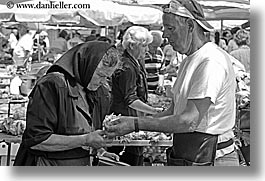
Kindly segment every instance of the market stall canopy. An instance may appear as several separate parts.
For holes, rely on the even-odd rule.
[[[131,22],[135,24],[142,24],[146,25],[151,24],[162,24],[162,12],[160,8],[157,8],[139,5],[124,4],[116,3],[111,1],[97,0],[98,1],[92,0],[78,0],[74,3],[83,4],[89,4],[90,8],[87,9],[83,8],[78,10],[79,15],[85,19],[85,20],[90,21],[100,26],[115,26],[120,25],[125,22]],[[63,0],[63,2],[68,3],[72,3],[72,0]]]
[[[201,4],[204,10],[205,14],[207,20],[245,20],[250,19],[250,0],[197,0],[197,2]],[[136,1],[128,0],[114,0],[117,2],[121,2],[126,3],[124,2],[130,3],[134,2],[134,4],[142,5],[146,5],[149,4],[161,6],[162,5],[167,4],[171,1],[169,0],[134,0]]]
[[[82,8],[54,8],[53,4],[56,5],[73,4],[74,3],[66,0],[62,1],[57,0],[53,1],[45,0],[41,1],[42,8],[34,8],[38,6],[40,1],[27,1],[19,4],[19,7],[15,4],[13,8],[9,8],[5,5],[0,5],[0,21],[5,22],[11,21],[22,22],[56,23],[60,24],[61,23],[67,23],[87,25],[105,25],[105,26],[118,24],[123,21],[123,15],[119,13],[105,12],[104,9],[100,10],[100,6],[103,1],[94,1],[76,0],[75,4],[82,5]],[[92,11],[91,6],[98,8]],[[100,5],[95,6],[96,3]],[[87,7],[87,12],[86,10],[84,7]],[[29,7],[34,7],[30,9]]]
[[[58,23],[63,22],[73,23],[77,23],[80,21],[80,17],[78,17],[76,11],[71,10],[67,9],[55,9],[57,10],[50,8],[29,8],[30,6],[28,5],[32,5],[36,6],[39,2],[40,1],[25,1],[27,2],[20,3],[20,8],[13,4],[13,8],[8,8],[7,5],[0,5],[0,21],[7,22],[54,22]],[[49,3],[49,1],[45,0],[47,1],[41,1],[44,3]]]
[[[28,22],[60,23],[64,22],[76,24],[88,24],[92,24],[98,26],[116,26],[121,24],[125,22],[131,22],[135,24],[162,24],[162,12],[159,8],[155,8],[138,5],[124,5],[110,1],[98,0],[75,0],[74,2],[71,0],[58,0],[52,1],[48,0],[44,0],[40,3],[44,6],[46,3],[48,7],[42,8],[27,8],[31,5],[35,6],[41,1],[27,1],[19,4],[20,8],[19,9],[15,3],[14,7],[9,9],[6,5],[0,5],[0,21],[7,22],[7,21]],[[50,3],[59,5],[63,3],[63,4],[80,5],[79,8],[69,8],[65,9],[49,8]]]

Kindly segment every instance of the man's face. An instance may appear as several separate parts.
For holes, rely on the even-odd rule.
[[[164,29],[163,34],[163,38],[167,38],[169,42],[172,46],[174,50],[182,54],[183,54],[187,53],[190,47],[191,39],[191,33],[189,30],[187,23],[179,21],[179,20],[176,15],[169,13],[164,13],[163,16],[163,23]]]

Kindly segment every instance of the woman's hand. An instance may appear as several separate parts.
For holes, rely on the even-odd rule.
[[[102,130],[96,130],[96,131],[89,133],[85,135],[85,146],[89,146],[94,148],[97,149],[101,148],[106,146],[105,139],[104,141],[103,135],[105,135],[105,132]]]

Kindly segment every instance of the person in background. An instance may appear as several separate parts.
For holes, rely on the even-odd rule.
[[[123,39],[124,34],[126,31],[130,26],[128,26],[124,29],[121,29],[118,34],[117,39],[115,45],[120,53],[121,56],[124,52],[124,49],[122,45]]]
[[[97,104],[97,106],[95,106],[95,113],[93,117],[93,124],[96,130],[97,129],[102,129],[102,124],[105,117],[110,112],[110,108],[112,99],[111,92],[111,77],[108,77],[105,82],[102,83],[95,93],[95,104]],[[104,36],[102,36],[98,38],[97,41],[100,41],[105,42],[111,44],[110,41],[111,43],[110,39]]]
[[[30,57],[32,53],[33,49],[33,39],[35,32],[36,31],[28,30],[27,29],[26,34],[25,34],[20,38],[17,44],[14,49],[13,54],[13,59],[15,62],[15,66],[16,64],[17,68],[22,67],[27,67],[27,65],[30,61]]]
[[[45,35],[44,41],[46,44],[47,53],[51,52],[50,51],[50,42],[48,33],[45,31],[43,31]]]
[[[234,39],[238,47],[238,49],[232,51],[229,53],[243,64],[247,73],[250,73],[250,52],[249,41],[250,37],[249,36],[249,32],[243,29],[239,29],[241,30],[238,30],[234,37]]]
[[[178,60],[177,53],[173,48],[171,45],[166,45],[163,50],[164,58],[162,65],[161,72],[163,72],[163,74],[168,74],[167,77],[164,78],[172,81],[172,77],[177,77],[177,72],[179,64]]]
[[[222,39],[224,39],[227,46],[228,46],[228,42],[233,38],[230,30],[228,29],[227,29],[223,31],[222,35]]]
[[[165,46],[169,44],[168,40],[165,38],[163,38],[163,41],[160,47],[162,50],[163,50]]]
[[[227,48],[228,53],[229,53],[234,50],[238,49],[238,46],[236,42],[235,41],[235,36],[236,32],[241,28],[239,27],[235,27],[231,29],[232,38],[228,41],[228,50]]]
[[[112,103],[110,109],[110,113],[114,113],[116,115],[120,114],[126,116],[140,116],[146,114],[154,114],[162,110],[162,108],[156,108],[152,107],[147,104],[148,93],[146,79],[145,71],[142,65],[139,60],[143,58],[148,50],[148,45],[152,42],[153,38],[150,32],[146,28],[138,26],[132,26],[127,29],[123,37],[122,45],[124,49],[121,61],[122,63],[122,67],[117,69],[114,73],[112,77]],[[132,166],[139,166],[143,165],[143,147],[134,147],[128,146],[123,154],[120,158],[120,161],[124,162]],[[113,152],[117,154],[123,150],[123,146],[116,146],[108,148],[108,151]]]
[[[103,137],[105,131],[99,130],[94,130],[93,121],[96,109],[95,108],[95,92],[101,84],[105,82],[107,77],[111,76],[118,65],[120,60],[116,48],[104,42],[95,41],[77,45],[68,51],[54,64],[50,67],[45,75],[39,79],[29,96],[29,100],[26,117],[26,129],[23,134],[22,141],[15,159],[14,166],[21,166],[33,165],[38,166],[83,166],[90,165],[90,148],[98,150],[100,154],[118,160],[118,156],[112,153],[105,152],[103,148],[107,145]]]
[[[200,4],[193,0],[171,0],[169,6],[164,9],[162,17],[164,29],[163,37],[168,39],[174,50],[187,56],[182,62],[180,66],[177,79],[173,87],[172,91],[174,98],[170,108],[163,112],[149,117],[133,117],[125,116],[106,125],[106,132],[109,138],[114,136],[127,134],[134,131],[137,132],[140,130],[147,131],[156,131],[169,133],[173,133],[173,146],[167,150],[167,166],[239,166],[238,154],[235,149],[234,136],[233,128],[235,124],[236,112],[235,101],[236,79],[231,60],[235,58],[206,38],[205,33],[213,30],[213,27],[205,20],[203,10]]]
[[[36,37],[33,41],[33,49],[32,58],[32,62],[37,62],[41,61],[41,58],[43,61],[43,57],[48,54],[47,43],[46,45],[45,39],[48,35],[45,31],[41,31],[40,33],[35,36]]]
[[[162,93],[163,89],[163,85],[164,77],[162,73],[160,72],[162,65],[163,59],[164,57],[162,49],[160,47],[163,42],[162,33],[162,32],[157,30],[153,30],[151,31],[150,31],[153,37],[153,41],[148,45],[149,51],[146,53],[143,64],[147,73],[147,77],[148,91],[151,93]]]
[[[215,33],[214,40],[215,45],[216,44],[226,51],[228,50],[228,48],[226,44],[225,40],[220,37],[220,34],[217,30]]]
[[[13,54],[14,48],[15,48],[17,44],[19,39],[19,35],[18,30],[17,28],[12,28],[11,32],[9,36],[8,43],[9,43],[10,51],[9,51],[12,56]]]
[[[246,72],[245,71],[245,68],[243,64],[238,60],[234,58],[235,59],[231,59],[232,65],[234,69],[234,71],[236,75],[242,71]],[[229,31],[228,29],[223,32],[223,37],[221,39],[225,40],[225,42],[229,42],[233,39],[230,29]],[[226,50],[228,53],[228,46],[223,50]]]
[[[110,44],[112,43],[111,39],[105,36],[100,36],[96,39],[99,41],[103,41],[106,42]]]
[[[96,30],[91,30],[91,34],[90,35],[86,37],[86,42],[89,41],[93,41],[97,39],[96,32]]]
[[[54,49],[52,50],[59,54],[61,54],[67,51],[68,50],[67,47],[67,41],[66,39],[68,34],[65,30],[61,30],[63,31],[60,31],[57,39],[55,39],[55,42],[54,40],[51,46],[53,46],[50,48]]]
[[[8,42],[7,38],[9,37],[6,37],[1,31],[1,27],[0,29],[0,53],[3,53],[5,51],[5,47],[7,47]]]
[[[69,39],[67,42],[67,46],[68,50],[81,43],[85,43],[79,38],[81,37],[80,33],[76,32],[73,34],[73,38]]]

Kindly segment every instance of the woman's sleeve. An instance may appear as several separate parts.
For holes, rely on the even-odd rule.
[[[119,80],[119,85],[121,85],[121,89],[122,93],[124,96],[125,101],[126,105],[129,105],[136,100],[139,99],[137,95],[137,91],[136,76],[137,76],[133,70],[129,68],[126,68],[121,74],[121,76]]]
[[[30,96],[30,97],[27,109],[26,122],[26,128],[25,132],[23,136],[23,141],[26,146],[30,147],[40,143],[47,139],[57,128],[57,122],[58,96],[56,95],[58,92],[58,88],[54,81],[47,81],[36,86]]]

